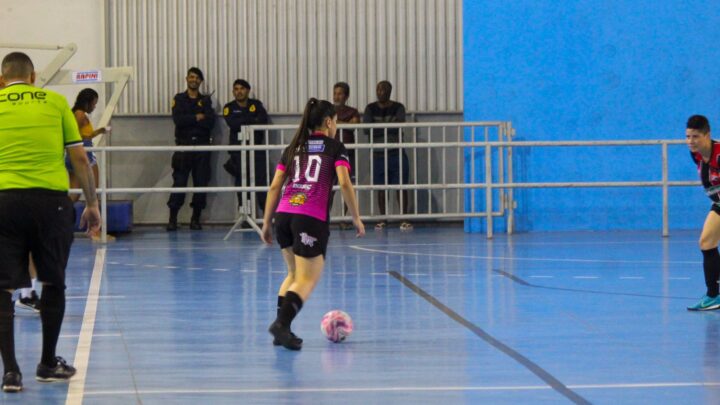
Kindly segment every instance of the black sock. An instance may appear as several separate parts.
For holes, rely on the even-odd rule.
[[[194,208],[191,220],[199,222],[200,217],[201,215],[201,211],[203,210],[196,208]]]
[[[19,367],[17,363],[15,355],[14,334],[14,310],[11,293],[4,290],[0,292],[0,351],[4,367],[4,373],[11,371],[19,372]]]
[[[284,300],[284,296],[278,296],[277,301],[277,309],[276,316],[279,317],[280,315],[280,310],[282,306]]]
[[[277,320],[281,325],[289,327],[293,320],[300,311],[303,305],[303,302],[299,295],[292,291],[288,291],[285,296],[282,306],[279,311]]]
[[[64,289],[53,285],[47,284],[43,286],[40,302],[40,314],[42,323],[43,345],[41,363],[48,366],[55,366],[56,347],[61,328],[65,310],[65,296]]]
[[[717,248],[706,250],[702,250],[703,258],[703,264],[705,280],[707,288],[707,296],[713,298],[718,296],[720,287],[718,284],[718,280],[720,277],[720,254]]]
[[[179,210],[174,208],[173,207],[170,211],[169,222],[176,223],[177,221],[177,217]]]

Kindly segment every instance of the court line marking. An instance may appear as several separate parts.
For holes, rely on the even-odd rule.
[[[70,380],[65,405],[81,405],[83,401],[84,389],[95,322],[99,297],[99,293],[105,262],[106,250],[103,246],[96,250],[96,256],[87,297],[86,305],[81,328],[74,359],[74,366],[77,371],[75,376]]]
[[[122,335],[118,333],[108,333],[106,334],[93,334],[93,337],[119,337]],[[79,337],[82,335],[78,334],[65,334],[58,336],[61,338],[70,338]]]
[[[661,244],[662,242],[651,240],[606,241],[575,241],[577,242],[565,241],[535,242],[525,241],[527,242],[518,242],[516,241],[510,242],[502,240],[493,240],[493,243],[499,243],[501,245],[526,246],[534,246],[577,245],[617,245],[640,244]],[[360,246],[367,247],[388,247],[427,246],[437,246],[437,243],[386,243],[381,244],[368,243]],[[677,239],[673,239],[673,244],[684,243],[688,243],[697,244],[697,239],[691,239],[685,240]],[[450,242],[448,243],[443,243],[443,246],[466,246],[468,242]],[[481,246],[490,246],[490,244],[486,244]]]
[[[642,280],[646,277],[636,276],[622,276],[618,278],[620,279],[627,280]]]
[[[573,279],[597,279],[600,277],[596,276],[572,276]]]
[[[264,394],[287,393],[310,393],[395,392],[429,392],[452,391],[525,391],[548,390],[553,389],[546,385],[527,385],[525,386],[437,386],[433,387],[421,386],[389,387],[365,387],[311,388],[264,388],[232,389],[161,389],[135,390],[108,390],[86,391],[85,396],[136,395],[199,394]],[[705,387],[720,387],[720,382],[662,382],[658,383],[576,384],[567,385],[568,388],[582,390],[610,389],[664,388]]]
[[[411,290],[449,317],[475,334],[487,343],[508,356],[523,366],[551,387],[557,392],[576,404],[590,404],[590,402],[575,392],[570,389],[559,380],[541,367],[523,355],[492,336],[483,329],[467,320],[412,282],[394,270],[388,273],[395,278]]]
[[[497,260],[520,261],[544,261],[555,262],[578,263],[604,263],[627,264],[701,264],[701,261],[662,261],[640,260],[626,260],[604,259],[577,259],[555,258],[529,258],[519,257],[463,255],[436,253],[425,253],[409,252],[374,249],[367,248],[357,245],[348,246],[353,249],[358,250],[376,253],[404,255],[411,256],[449,257],[453,258],[474,259],[488,259]]]
[[[587,293],[593,294],[606,295],[631,296],[634,297],[657,298],[674,299],[681,299],[686,300],[695,298],[690,297],[672,296],[668,296],[648,294],[632,293],[622,293],[610,291],[604,291],[584,289],[580,289],[561,287],[546,286],[530,283],[515,275],[505,271],[497,269],[492,269],[493,272],[500,276],[508,278],[514,282],[524,286],[535,288],[561,291]]]

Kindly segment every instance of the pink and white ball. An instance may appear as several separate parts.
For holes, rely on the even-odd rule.
[[[327,339],[335,343],[343,342],[353,331],[353,323],[351,317],[346,312],[339,310],[333,310],[326,313],[323,317],[321,323],[321,331]]]

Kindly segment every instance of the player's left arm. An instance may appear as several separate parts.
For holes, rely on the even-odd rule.
[[[286,172],[280,167],[278,167],[275,172],[274,177],[269,188],[266,199],[266,204],[264,209],[263,228],[262,226],[261,238],[265,243],[270,244],[272,243],[272,231],[271,233],[272,226],[271,222],[279,200],[281,190],[286,177]]]

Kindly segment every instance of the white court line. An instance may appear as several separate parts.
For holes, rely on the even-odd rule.
[[[229,269],[223,268],[213,268],[212,271],[225,272],[229,271]]]
[[[146,264],[142,266],[150,268],[156,268],[160,266],[150,264]]]
[[[109,333],[107,334],[94,334],[93,337],[119,337],[122,335],[118,333]],[[61,338],[72,338],[79,337],[82,335],[76,334],[65,334],[58,336]]]
[[[531,278],[536,278],[549,279],[554,278],[554,276],[544,275],[532,275],[528,277]]]
[[[370,275],[377,276],[386,276],[389,274],[387,273],[370,273]]]
[[[136,266],[136,264],[132,263],[126,263],[123,265],[128,266]]]
[[[169,269],[177,269],[180,267],[178,266],[163,266],[164,268]]]
[[[692,278],[688,277],[668,277],[668,280],[689,280]]]
[[[597,279],[600,277],[596,276],[574,276],[571,278],[578,279]]]
[[[83,401],[85,382],[88,365],[99,296],[99,292],[105,263],[105,257],[106,251],[104,247],[97,248],[95,262],[92,274],[81,328],[74,359],[74,366],[77,371],[73,379],[70,380],[66,401],[66,405],[81,405]]]
[[[574,242],[570,241],[557,241],[535,242],[528,241],[526,242],[518,242],[506,243],[500,239],[499,244],[511,244],[514,246],[540,246],[547,245],[551,246],[562,245],[601,245],[654,244],[658,244],[657,241],[650,240],[632,241],[633,240],[625,241],[578,241]],[[398,243],[376,244],[369,243],[361,245],[363,247],[396,247],[419,246],[437,246],[437,243]],[[467,242],[444,242],[442,246],[463,246],[467,245]],[[697,240],[693,239],[691,240],[673,240],[673,244],[684,243],[690,243],[697,244]]]
[[[188,270],[202,270],[202,268],[198,267],[192,267],[188,268]]]
[[[646,277],[634,276],[622,276],[618,278],[620,279],[627,280],[642,280]]]
[[[461,255],[452,254],[430,253],[422,253],[372,249],[357,245],[348,246],[353,249],[377,253],[392,254],[412,256],[446,257],[468,259],[489,259],[515,261],[538,261],[557,262],[580,263],[607,263],[630,264],[701,264],[701,261],[661,261],[639,260],[623,260],[601,259],[575,259],[553,258],[525,258],[521,257],[489,256]]]
[[[87,391],[85,396],[140,395],[194,394],[263,394],[286,393],[340,393],[363,392],[428,392],[451,391],[511,391],[550,390],[554,388],[546,385],[530,385],[526,386],[438,386],[434,387],[420,386],[398,387],[384,387],[308,388],[259,388],[237,389],[167,389],[145,390],[123,390]],[[596,384],[566,385],[570,389],[622,389],[645,388],[671,388],[694,387],[720,387],[720,382],[658,382],[660,383]]]

